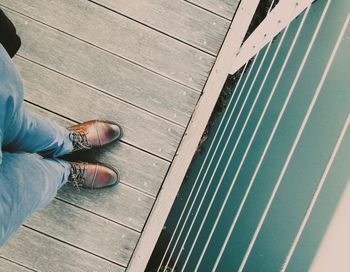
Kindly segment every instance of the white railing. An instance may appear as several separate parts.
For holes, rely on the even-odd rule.
[[[217,58],[199,101],[174,160],[166,177],[158,197],[156,201],[128,267],[126,271],[133,272],[140,272],[144,271],[169,213],[178,191],[187,171],[210,117],[212,111],[220,94],[228,75],[233,74],[249,61],[257,52],[267,44],[297,16],[308,6],[314,1],[312,0],[281,0],[243,44],[242,43],[260,0],[242,0],[235,15],[225,40]]]

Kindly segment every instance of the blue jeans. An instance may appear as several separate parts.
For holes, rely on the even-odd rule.
[[[40,118],[29,112],[23,106],[23,85],[19,75],[11,59],[0,43],[0,168],[0,246],[4,244],[9,238],[33,212],[49,203],[55,196],[59,188],[67,182],[70,169],[70,163],[54,158],[68,153],[73,150],[68,130],[52,121]],[[43,153],[48,157],[44,158],[35,153]]]

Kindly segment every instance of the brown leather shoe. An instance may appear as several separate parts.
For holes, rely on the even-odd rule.
[[[122,130],[120,126],[116,123],[110,121],[96,120],[85,122],[80,124],[69,127],[68,129],[70,132],[69,136],[72,141],[73,145],[73,151],[84,150],[93,148],[100,147],[113,142],[121,138],[122,134]]]
[[[68,180],[68,182],[77,187],[91,188],[92,189],[109,187],[115,185],[119,182],[120,176],[118,171],[108,166],[101,164],[96,163],[78,162],[70,162],[71,166],[71,171]]]

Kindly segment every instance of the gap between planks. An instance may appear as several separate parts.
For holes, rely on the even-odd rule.
[[[32,227],[27,224],[23,224],[22,227],[30,230],[46,237],[49,239],[51,239],[70,247],[74,248],[78,250],[86,253],[93,256],[111,263],[115,265],[122,266],[120,267],[126,268],[126,265],[117,262],[100,255],[93,252],[85,249],[77,245],[63,240],[47,233],[48,232],[43,232],[37,229]]]
[[[29,267],[35,271],[71,271],[73,267],[75,272],[96,271],[116,271],[120,272],[125,270],[125,268],[95,256],[84,251],[79,250],[76,248],[49,238],[45,235],[44,235],[25,227],[20,227],[16,234],[7,242],[6,246],[0,248],[0,253],[2,257],[10,260],[23,266]],[[37,249],[34,252],[33,248]]]
[[[0,272],[26,272],[30,271],[39,272],[36,270],[34,270],[26,266],[20,264],[2,256],[0,256]]]
[[[158,1],[146,0],[143,1],[146,5],[155,6],[159,5],[161,7],[160,11],[156,12],[147,18],[144,16],[140,6],[138,5],[136,9],[130,5],[126,4],[126,2],[117,4],[109,0],[88,0],[88,1],[127,18],[173,39],[183,43],[206,54],[216,57],[220,47],[222,40],[219,42],[217,41],[210,45],[209,46],[205,39],[201,38],[197,41],[192,39],[193,36],[199,36],[192,30],[194,29],[185,31],[180,28],[172,30],[171,27],[162,25],[165,21],[167,25],[168,17],[162,17],[163,15],[161,4],[164,3],[164,0],[156,0]],[[212,22],[215,18],[218,22],[218,24],[226,31],[209,30],[208,33],[217,33],[222,34],[228,30],[229,24],[228,20],[192,4],[185,1],[172,1],[166,3],[176,3],[179,7],[184,6],[181,10],[174,8],[168,8],[169,11],[175,11],[179,14],[183,14],[187,8],[192,9],[196,14],[187,13],[193,15],[186,18],[192,17],[192,19],[205,18],[207,14]],[[203,21],[194,23],[196,25],[202,25]],[[203,22],[210,28],[211,28],[210,24]],[[188,25],[188,21],[181,25]],[[150,11],[151,10],[141,6],[146,10]],[[152,18],[156,18],[159,20],[152,20]],[[162,20],[162,24],[158,22]],[[218,37],[210,37],[214,39]],[[179,35],[179,29],[181,33]]]
[[[231,19],[227,14],[220,14],[218,10],[211,9],[208,7],[202,4],[195,1],[187,0],[182,0],[189,4],[208,12],[217,16],[225,20],[230,21],[232,20],[233,15],[235,11],[236,10],[233,10]]]

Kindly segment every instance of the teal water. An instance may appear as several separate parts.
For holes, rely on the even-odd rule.
[[[269,47],[262,49],[255,61],[244,73],[230,104],[227,109],[228,114],[221,113],[217,116],[206,141],[192,162],[188,175],[182,186],[166,223],[162,238],[158,243],[158,248],[164,249],[178,224],[168,255],[174,249],[171,262],[176,262],[176,271],[212,271],[216,264],[216,271],[237,271],[242,264],[243,271],[279,271],[284,262],[339,137],[350,113],[350,28],[347,27],[327,74],[325,70],[350,10],[350,2],[346,0],[332,1],[327,10],[327,0],[318,0],[312,5],[288,62],[273,95],[272,91],[289,49],[303,18],[304,13],[291,23],[274,63],[272,59],[282,39],[283,31]],[[347,129],[343,140],[295,251],[287,267],[287,271],[307,271],[315,255],[342,192],[349,181],[350,173],[350,129]],[[313,46],[298,79],[295,80],[316,29],[325,10],[325,17]],[[182,218],[179,217],[192,189],[194,189]],[[275,189],[275,194],[263,222],[262,217]],[[259,126],[257,125],[271,94],[271,99]],[[319,86],[323,83],[314,105],[311,104]],[[293,91],[282,115],[280,115],[291,89]],[[228,241],[222,255],[218,258],[226,237]],[[163,252],[156,250],[152,258],[157,259]],[[229,231],[235,218],[237,220],[230,234]],[[243,200],[250,185],[249,193],[243,204]],[[180,240],[174,248],[176,238]],[[266,73],[271,63],[271,71]],[[192,202],[194,207],[188,211]],[[248,254],[249,245],[253,246]],[[227,118],[232,112],[232,119]],[[301,130],[304,119],[305,127]],[[227,123],[227,130],[222,130]],[[223,206],[226,195],[227,203]],[[217,152],[213,152],[217,145]],[[262,221],[261,228],[257,229]]]

